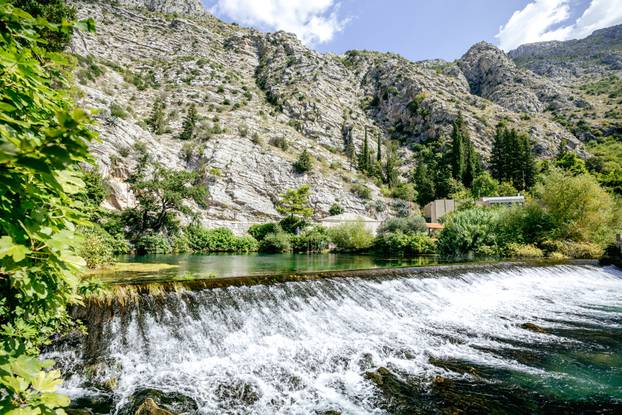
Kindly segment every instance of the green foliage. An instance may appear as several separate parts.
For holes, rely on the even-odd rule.
[[[275,233],[269,233],[260,241],[259,246],[259,251],[267,253],[283,253],[291,251],[291,235],[287,233],[283,232],[277,232]]]
[[[166,235],[159,233],[147,233],[145,234],[141,234],[135,243],[135,247],[137,254],[141,255],[150,254],[166,254],[171,253],[172,249],[171,245]]]
[[[79,162],[91,162],[87,147],[96,135],[89,127],[91,121],[88,114],[74,107],[69,94],[67,61],[63,55],[50,53],[41,47],[40,33],[52,43],[60,38],[57,46],[61,48],[64,33],[70,33],[72,26],[65,23],[62,32],[45,20],[46,12],[52,18],[63,19],[63,15],[34,2],[21,2],[40,18],[36,19],[5,1],[0,2],[0,293],[0,414],[39,414],[63,413],[62,408],[69,404],[69,398],[54,392],[61,381],[59,372],[48,370],[53,363],[23,354],[33,354],[55,334],[65,332],[73,323],[67,312],[67,305],[80,303],[77,275],[85,264],[76,254],[75,224],[81,220],[80,205],[74,198],[84,186],[78,175]],[[42,7],[38,12],[31,8]]]
[[[279,225],[284,232],[291,234],[296,234],[308,226],[307,220],[303,217],[299,216],[289,215],[279,221]]]
[[[361,199],[370,200],[372,196],[372,192],[371,191],[368,187],[361,183],[354,183],[351,188],[351,192]]]
[[[266,223],[264,224],[254,224],[249,228],[248,233],[258,241],[262,241],[268,233],[279,233],[283,231],[278,223]]]
[[[490,161],[492,176],[500,182],[510,182],[517,190],[525,190],[531,188],[535,181],[535,163],[531,144],[528,135],[519,133],[514,129],[509,129],[503,124],[499,124],[497,128]]]
[[[499,183],[487,172],[483,172],[476,177],[473,181],[472,185],[471,192],[474,198],[479,198],[483,197],[496,196],[499,194]]]
[[[192,139],[195,133],[195,129],[198,119],[198,117],[195,104],[191,104],[188,109],[185,117],[182,124],[182,130],[179,136],[179,139],[184,140],[188,140]]]
[[[390,194],[392,198],[400,199],[411,202],[415,200],[417,196],[417,191],[412,183],[399,183],[391,189],[391,193]]]
[[[380,235],[376,239],[375,244],[377,249],[382,252],[400,256],[417,255],[434,254],[436,251],[436,243],[430,236],[423,234],[407,234],[399,231],[385,233]]]
[[[538,203],[551,219],[553,228],[550,234],[551,239],[590,242],[603,246],[612,241],[616,231],[621,228],[620,215],[620,207],[615,201],[598,183],[594,177],[586,174],[575,176],[570,176],[559,170],[552,170],[534,189],[534,195]]]
[[[70,22],[74,22],[76,18],[76,9],[72,6],[67,5],[65,0],[12,0],[11,3],[16,7],[27,12],[33,17],[37,18],[41,17],[50,23],[57,25],[57,28],[50,28],[43,25],[35,25],[34,30],[38,33],[40,38],[45,40],[45,48],[49,51],[58,52],[64,50],[66,46],[70,43],[73,31]]]
[[[574,175],[586,174],[588,172],[585,161],[578,156],[574,153],[570,152],[565,152],[558,156],[555,162],[556,166],[565,170],[569,172]]]
[[[313,167],[313,162],[310,155],[305,148],[296,162],[294,162],[293,166],[296,172],[302,174],[311,171]]]
[[[82,226],[78,228],[78,234],[80,238],[79,242],[78,255],[83,258],[86,262],[87,267],[93,269],[113,262],[114,245],[115,243],[113,239],[104,229],[94,224],[89,226]]]
[[[438,243],[438,249],[440,254],[446,256],[466,256],[483,253],[488,254],[496,254],[498,251],[497,237],[498,211],[489,209],[475,208],[453,212],[450,216],[439,236]]]
[[[111,116],[117,118],[126,119],[128,115],[127,111],[120,105],[114,102],[112,103],[111,103],[109,108]]]
[[[397,185],[399,178],[399,168],[400,164],[399,159],[397,152],[398,147],[396,142],[389,142],[387,146],[387,153],[382,176],[383,181],[390,187]]]
[[[330,216],[340,215],[340,214],[344,213],[344,209],[338,202],[334,202],[329,209],[329,212],[328,212]]]
[[[11,360],[5,356],[0,355],[0,388],[3,392],[0,396],[0,413],[11,415],[64,414],[63,407],[67,407],[71,400],[66,396],[54,392],[62,382],[60,371],[56,370],[48,370],[53,366],[54,362],[50,360],[40,360],[35,357],[23,355]]]
[[[297,216],[305,218],[311,217],[313,214],[313,210],[310,206],[309,198],[310,194],[310,185],[304,184],[298,188],[288,190],[284,193],[279,195],[279,199],[275,205],[277,212],[284,215],[293,216]]]
[[[571,258],[582,259],[593,259],[600,258],[603,254],[604,251],[601,245],[589,242],[562,241],[557,244],[557,252],[561,253],[561,254]]]
[[[506,256],[510,257],[523,258],[540,258],[544,256],[543,251],[539,248],[531,244],[527,244],[509,243],[505,248],[505,252]]]
[[[297,235],[292,237],[291,239],[293,250],[297,252],[322,252],[328,248],[330,241],[327,229],[321,226],[314,226],[305,229]]]
[[[138,170],[131,175],[128,180],[137,199],[137,207],[124,210],[124,219],[129,231],[130,240],[136,240],[140,235],[153,233],[157,234],[164,231],[174,235],[176,228],[175,212],[187,214],[191,213],[185,201],[192,200],[203,207],[207,193],[207,189],[201,181],[200,173],[181,170],[169,169],[158,163],[141,165]]]
[[[165,133],[167,128],[165,118],[165,101],[160,97],[154,101],[149,117],[146,119],[146,123],[154,134],[159,135]],[[189,134],[192,135],[192,132]]]
[[[411,216],[407,217],[399,217],[387,219],[383,222],[378,230],[378,234],[381,235],[388,233],[401,232],[404,234],[425,233],[427,232],[426,221],[422,216]]]
[[[35,33],[55,28],[42,20],[31,19],[26,13],[0,1],[0,123],[0,246],[0,290],[3,294],[0,304],[0,332],[2,353],[14,353],[25,349],[33,351],[51,335],[71,325],[65,307],[78,301],[76,276],[85,262],[75,254],[76,238],[74,234],[75,223],[80,220],[79,207],[73,197],[82,190],[83,184],[77,172],[79,162],[89,162],[88,143],[96,136],[89,127],[90,117],[83,111],[75,108],[69,97],[66,73],[66,61],[59,54],[50,54],[40,47]]]
[[[191,225],[185,230],[190,248],[195,252],[250,252],[257,251],[258,247],[257,240],[251,236],[237,237],[230,229],[224,228],[207,229],[196,225]]]
[[[598,180],[601,185],[610,189],[618,195],[622,195],[622,141],[611,138],[598,142],[591,142],[588,146],[589,151],[595,156],[587,160],[587,166],[589,170]]]
[[[287,151],[289,147],[289,143],[285,137],[280,136],[278,137],[274,137],[269,140],[269,144],[275,147],[279,148],[284,151]]]
[[[452,141],[450,157],[451,159],[452,177],[461,182],[466,186],[470,187],[474,178],[480,169],[479,164],[479,157],[469,137],[463,118],[460,114],[453,125],[452,133],[451,137]]]
[[[331,228],[328,231],[330,238],[336,246],[338,250],[347,251],[358,251],[370,248],[373,244],[374,238],[372,234],[367,228],[363,222],[359,221],[360,222],[347,223],[341,224]]]

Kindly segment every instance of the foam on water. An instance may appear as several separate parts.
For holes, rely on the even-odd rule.
[[[364,375],[366,371],[383,366],[422,379],[433,379],[435,375],[459,376],[430,363],[430,358],[455,359],[493,367],[505,368],[535,376],[567,376],[525,365],[485,350],[517,348],[526,343],[534,346],[578,341],[550,334],[533,332],[519,327],[523,323],[530,322],[549,329],[583,326],[619,328],[622,321],[622,273],[613,269],[588,266],[557,266],[484,270],[456,275],[431,274],[391,279],[366,279],[348,278],[207,290],[180,295],[171,293],[164,301],[147,297],[125,312],[118,312],[102,328],[104,342],[100,359],[108,364],[107,376],[113,376],[119,381],[115,394],[117,408],[121,408],[134,391],[142,387],[181,392],[197,401],[202,413],[311,414],[333,409],[349,414],[383,413],[377,406],[377,388]],[[66,383],[67,392],[75,395],[89,392],[84,374],[76,373]],[[55,355],[70,369],[80,357],[77,351],[65,351]]]

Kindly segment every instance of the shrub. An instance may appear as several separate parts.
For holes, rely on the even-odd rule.
[[[329,215],[333,216],[338,215],[344,213],[344,209],[343,208],[338,202],[334,202],[329,209]]]
[[[255,239],[260,242],[264,239],[267,234],[274,233],[278,233],[282,231],[281,226],[277,223],[266,223],[264,224],[254,224],[248,229],[248,233]]]
[[[117,118],[126,119],[128,115],[126,110],[120,105],[116,103],[111,103],[110,106],[110,112],[111,116]]]
[[[313,167],[313,163],[310,155],[305,148],[297,160],[292,164],[296,172],[301,174],[310,171]]]
[[[386,219],[381,225],[378,231],[379,234],[390,233],[399,231],[404,234],[421,233],[427,232],[426,221],[422,216],[410,216],[408,217],[399,217]]]
[[[78,228],[80,239],[80,243],[78,249],[78,255],[82,257],[86,262],[87,267],[93,269],[113,262],[113,239],[104,229],[97,225]]]
[[[171,238],[171,247],[173,253],[186,253],[191,251],[189,241],[185,233],[179,233]]]
[[[436,243],[432,238],[424,234],[406,234],[399,230],[392,232],[387,232],[377,237],[375,242],[377,249],[395,255],[409,255],[432,254],[436,252]]]
[[[261,252],[272,253],[282,253],[291,251],[291,236],[284,232],[278,232],[276,233],[269,233],[263,238],[259,244],[259,249]]]
[[[308,226],[308,222],[304,218],[297,216],[287,216],[280,221],[279,224],[282,230],[286,232],[286,233],[295,234],[303,230]]]
[[[289,147],[289,144],[285,137],[280,136],[278,137],[274,137],[270,139],[269,144],[282,150],[286,152]]]
[[[372,194],[370,189],[366,186],[362,184],[358,183],[355,183],[351,188],[351,192],[361,199],[371,199]]]
[[[603,251],[602,247],[594,243],[586,242],[562,241],[559,244],[559,252],[564,255],[571,258],[582,259],[592,259],[599,258],[603,255]]]
[[[390,195],[392,198],[399,199],[407,201],[414,201],[417,197],[417,192],[413,184],[409,183],[401,183],[391,189]]]
[[[293,250],[297,252],[320,252],[328,248],[330,241],[327,229],[321,226],[315,226],[302,231],[299,235],[292,237],[292,242]]]
[[[357,221],[359,222],[346,223],[333,227],[328,230],[328,234],[333,242],[339,250],[348,251],[355,251],[367,249],[373,245],[374,238],[371,232],[370,232],[362,221]]]
[[[479,208],[473,208],[455,212],[449,217],[447,222],[439,237],[438,244],[439,253],[446,256],[462,256],[476,254],[488,255],[497,253],[497,225],[498,211],[489,209]]]
[[[505,254],[510,257],[525,258],[540,258],[544,256],[544,254],[542,250],[534,245],[528,244],[509,243],[505,248]]]
[[[187,227],[186,232],[190,248],[196,252],[237,252],[242,251],[246,252],[256,250],[257,246],[257,242],[252,236],[238,237],[228,228],[222,228],[208,229],[195,225]]]
[[[170,253],[172,249],[169,241],[166,236],[160,233],[149,233],[140,236],[135,244],[136,253],[139,255],[152,254],[166,254]]]

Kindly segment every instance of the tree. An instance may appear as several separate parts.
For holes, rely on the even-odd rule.
[[[371,163],[369,147],[367,132],[367,127],[365,127],[365,131],[363,147],[362,146],[361,152],[358,157],[358,166],[359,170],[365,173],[369,173],[370,167],[371,167]]]
[[[582,174],[575,176],[570,176],[561,170],[553,169],[543,180],[534,187],[533,191],[536,201],[552,219],[554,230],[550,236],[552,239],[594,242],[602,246],[612,241],[615,233],[619,231],[621,227],[619,207],[614,200],[598,183],[595,177],[588,174]]]
[[[294,162],[293,167],[297,173],[305,173],[309,171],[313,168],[313,162],[310,155],[306,148],[300,155],[297,161]]]
[[[384,180],[386,184],[390,187],[394,186],[398,183],[399,175],[399,161],[397,153],[397,144],[394,142],[389,142],[387,152],[384,168]]]
[[[59,371],[48,371],[53,362],[40,360],[36,357],[39,347],[48,342],[52,335],[65,333],[73,324],[66,307],[80,302],[77,276],[86,262],[76,255],[75,226],[82,218],[78,204],[74,198],[84,186],[78,175],[79,164],[92,162],[87,147],[95,137],[89,115],[72,103],[65,56],[46,51],[40,34],[56,32],[60,29],[46,21],[43,15],[37,20],[4,0],[0,3],[0,127],[0,262],[0,413],[33,414],[63,413],[61,407],[69,405],[69,398],[53,392],[61,381]],[[78,26],[89,30],[94,26],[91,20]],[[71,24],[63,29],[70,30]]]
[[[284,193],[279,195],[279,199],[276,203],[276,208],[277,212],[290,217],[297,217],[308,218],[313,215],[313,209],[309,206],[310,186],[305,184],[298,188],[288,190]]]
[[[200,176],[197,172],[169,169],[158,163],[154,163],[153,165],[132,174],[128,180],[137,201],[137,207],[125,210],[126,222],[130,229],[130,238],[135,241],[142,235],[149,233],[158,233],[164,231],[171,232],[175,230],[174,212],[189,214],[191,209],[185,204],[186,200],[192,200],[204,207],[207,194],[206,186],[200,182]]]
[[[555,164],[556,166],[565,170],[575,175],[586,174],[588,172],[585,161],[578,156],[574,153],[570,152],[566,152],[557,157]]]
[[[353,135],[353,127],[348,125],[344,124],[342,128],[342,133],[344,144],[344,151],[347,158],[351,161],[353,160],[355,155],[355,151]]]
[[[58,26],[57,28],[43,26],[38,24],[35,28],[41,39],[45,39],[46,43],[45,47],[49,51],[58,52],[64,50],[71,40],[73,28],[69,23],[76,20],[76,11],[75,7],[67,5],[65,0],[12,0],[13,5],[25,11],[35,18],[41,17],[49,22]]]
[[[165,115],[164,111],[165,105],[164,100],[160,97],[154,101],[151,112],[148,119],[146,121],[152,132],[158,135],[163,134],[166,128],[165,119]],[[192,136],[192,133],[189,134]]]
[[[421,207],[432,201],[435,200],[435,184],[428,170],[428,165],[421,160],[419,160],[417,164],[414,176],[415,187],[417,192],[417,202]]]
[[[462,115],[459,115],[457,119],[454,121],[452,130],[451,139],[452,143],[451,148],[451,156],[452,176],[456,179],[462,181],[465,170],[465,161],[466,157],[464,132]]]
[[[485,172],[478,175],[473,181],[471,189],[472,194],[474,198],[477,198],[491,196],[497,196],[499,188],[499,184],[489,173]]]
[[[525,190],[530,188],[534,184],[535,180],[536,167],[531,144],[528,135],[519,133],[514,129],[509,129],[503,124],[499,124],[497,128],[490,161],[492,176],[500,182],[508,181],[519,190]]]
[[[189,107],[185,117],[183,121],[182,127],[182,131],[179,136],[179,139],[184,140],[189,140],[193,138],[194,134],[194,130],[197,122],[197,118],[198,118],[195,104],[191,104]]]

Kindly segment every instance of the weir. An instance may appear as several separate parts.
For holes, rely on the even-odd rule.
[[[134,413],[146,396],[173,413],[234,414],[328,414],[449,413],[456,408],[489,409],[497,405],[518,410],[532,407],[531,413],[562,413],[575,408],[622,410],[622,271],[582,264],[537,267],[493,267],[449,272],[440,270],[370,278],[336,278],[172,292],[156,296],[141,294],[133,302],[92,305],[87,314],[88,336],[60,343],[47,354],[58,361],[68,375],[64,390],[72,396],[77,407],[89,407],[94,413]]]

